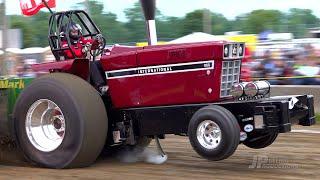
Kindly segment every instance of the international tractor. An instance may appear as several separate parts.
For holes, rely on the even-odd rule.
[[[32,66],[33,71],[37,74],[37,78],[22,78],[0,79],[1,135],[13,138],[27,160],[36,165],[49,168],[67,168],[84,167],[92,164],[101,152],[114,148],[119,149],[127,147],[146,147],[153,138],[159,146],[159,138],[164,139],[167,134],[187,136],[194,150],[202,157],[214,161],[222,160],[231,156],[240,144],[257,149],[264,148],[272,144],[280,133],[290,132],[293,124],[308,126],[315,124],[314,97],[309,95],[270,97],[270,84],[266,81],[241,82],[240,77],[242,60],[244,56],[245,44],[226,41],[157,45],[155,22],[155,0],[140,0],[146,20],[147,34],[149,45],[144,47],[133,47],[116,45],[106,48],[106,40],[86,12],[77,10],[53,13],[49,21],[49,44],[56,61]]]

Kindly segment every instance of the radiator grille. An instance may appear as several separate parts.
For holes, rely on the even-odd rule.
[[[234,60],[232,61],[223,61],[222,64],[221,82],[221,86],[220,97],[226,97],[230,96],[230,92],[231,88],[234,83],[238,83],[239,81],[240,72],[241,60]]]

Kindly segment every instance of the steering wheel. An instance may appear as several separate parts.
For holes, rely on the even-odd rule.
[[[103,52],[106,46],[106,39],[101,35],[103,34],[100,34],[96,35],[95,39],[97,40],[99,44],[97,48],[93,50],[91,48],[90,53],[93,58],[94,61],[95,59],[95,57],[101,55]]]

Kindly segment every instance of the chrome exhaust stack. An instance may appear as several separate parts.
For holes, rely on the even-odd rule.
[[[154,0],[140,0],[141,5],[143,10],[146,22],[147,37],[148,41],[148,45],[157,45],[157,36],[155,18],[155,13],[156,7],[155,9],[156,1]]]

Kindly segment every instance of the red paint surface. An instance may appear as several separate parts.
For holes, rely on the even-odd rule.
[[[108,71],[115,70],[119,70],[124,69],[133,68],[137,67],[137,55],[136,51],[132,51],[130,52],[126,52],[113,55],[105,56],[101,58],[102,65],[104,70]]]
[[[72,65],[75,60],[68,60],[64,61],[54,62],[38,64],[32,65],[32,69],[37,72],[50,72],[48,71],[56,69],[69,70],[72,66]]]
[[[209,43],[202,43],[171,45],[140,47],[126,47],[116,46],[110,49],[111,52],[102,56],[100,61],[104,71],[110,71],[149,66],[184,63],[200,61],[205,61],[214,60],[214,69],[210,70],[204,70],[185,72],[177,72],[153,75],[149,75],[112,79],[108,79],[109,92],[115,108],[127,108],[153,106],[176,105],[199,103],[207,103],[220,101],[220,88],[223,48],[223,42],[213,42]],[[34,65],[33,69],[38,72],[40,71],[49,72],[53,70],[60,70],[63,72],[72,73],[85,79],[89,76],[88,69],[88,60],[76,59],[44,64]],[[213,92],[208,92],[210,88]]]
[[[45,7],[44,3],[42,1],[28,0],[20,0],[20,7],[23,15],[30,16],[37,14],[40,10],[40,9]],[[48,7],[53,8],[57,5],[56,4],[55,0],[46,0]]]
[[[201,61],[214,60],[214,69],[208,74],[207,70],[188,72],[171,73],[113,79],[108,79],[109,90],[114,106],[118,108],[143,107],[150,106],[175,105],[182,104],[198,103],[215,102],[220,100],[220,89],[223,43],[210,42],[212,43],[201,43],[173,45],[151,46],[140,48],[136,48],[128,49],[119,47],[111,50],[111,55],[102,56],[101,60],[104,70],[108,71],[147,66],[172,64]],[[207,90],[212,89],[211,93]],[[112,52],[114,49],[117,52]]]
[[[45,63],[32,65],[32,67],[33,71],[34,71],[41,74],[42,73],[48,73],[56,71],[70,73],[80,77],[86,80],[87,80],[89,73],[89,61],[86,59],[78,59],[76,60],[68,60],[56,62]]]

